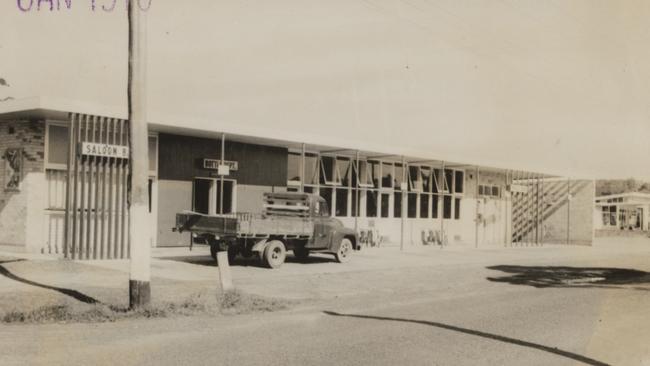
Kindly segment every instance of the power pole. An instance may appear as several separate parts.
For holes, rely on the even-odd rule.
[[[149,221],[148,216],[148,133],[146,111],[146,25],[145,12],[140,10],[135,0],[130,0],[128,10],[129,38],[128,99],[128,108],[130,132],[130,165],[129,214],[130,264],[129,299],[130,308],[137,308],[149,305],[151,296],[150,283],[150,246],[148,234]]]

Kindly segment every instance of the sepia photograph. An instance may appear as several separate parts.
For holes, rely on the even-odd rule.
[[[0,6],[0,366],[47,365],[262,365],[266,366],[355,365],[650,366],[650,2],[641,0],[226,0],[8,0]]]

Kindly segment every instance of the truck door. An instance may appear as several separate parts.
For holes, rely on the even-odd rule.
[[[314,214],[314,233],[312,241],[308,247],[317,248],[325,248],[329,247],[331,237],[333,230],[334,221],[329,214],[329,209],[326,202],[320,198],[316,203]]]

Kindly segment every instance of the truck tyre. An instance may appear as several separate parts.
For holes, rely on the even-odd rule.
[[[309,249],[301,246],[298,246],[293,249],[294,256],[299,260],[302,261],[306,260],[309,256],[310,252]]]
[[[284,263],[286,256],[286,249],[284,243],[278,240],[274,240],[269,242],[264,250],[264,264],[270,268],[278,268]]]
[[[349,239],[345,238],[344,237],[341,241],[339,248],[335,254],[335,256],[336,260],[340,263],[344,263],[349,261],[351,257],[353,251],[353,247],[352,243]]]

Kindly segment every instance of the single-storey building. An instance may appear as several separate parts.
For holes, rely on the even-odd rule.
[[[280,139],[249,130],[224,130],[217,122],[208,127],[180,119],[171,122],[149,121],[149,202],[150,225],[142,230],[148,230],[151,246],[189,246],[192,240],[189,235],[172,232],[176,213],[185,210],[217,215],[238,212],[261,212],[263,192],[300,191],[317,193],[327,201],[332,215],[355,229],[370,243],[388,245],[431,245],[480,247],[522,245],[540,245],[544,243],[590,244],[593,236],[594,181],[574,180],[544,174],[447,161],[444,157],[396,155],[391,149],[379,151],[362,146],[313,141],[305,142],[295,138]],[[122,258],[128,254],[128,122],[120,115],[99,106],[80,105],[46,98],[29,98],[0,104],[0,246],[7,248],[77,258]]]
[[[626,193],[605,195],[595,197],[594,226],[596,230],[611,230],[644,231],[650,230],[650,194],[637,192],[630,192]]]

